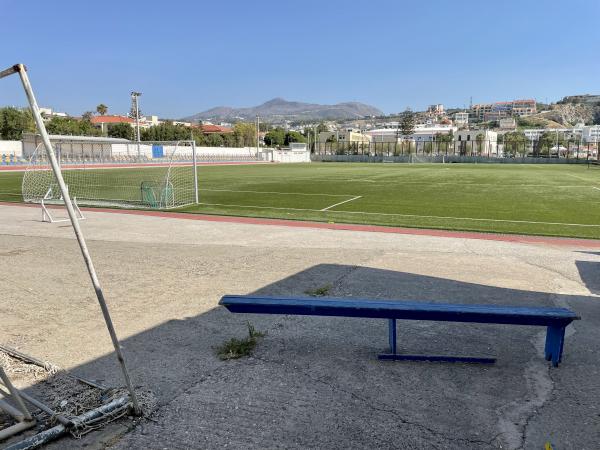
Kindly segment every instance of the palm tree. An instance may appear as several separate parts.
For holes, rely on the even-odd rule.
[[[96,112],[100,115],[104,115],[107,113],[108,109],[108,107],[107,106],[103,104],[99,104],[96,108]]]
[[[485,137],[482,133],[480,133],[476,135],[477,149],[478,156],[481,156],[483,149],[483,144]]]

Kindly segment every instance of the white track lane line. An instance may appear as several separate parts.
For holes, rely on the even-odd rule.
[[[279,207],[264,206],[246,205],[229,204],[213,203],[199,202],[198,205],[213,206],[219,206],[240,208],[263,209],[278,210],[301,211],[320,212],[320,210],[315,209],[301,208]]]
[[[362,196],[356,196],[354,197],[337,203],[329,206],[320,210],[321,211],[327,211],[336,206],[346,203],[362,198]]]

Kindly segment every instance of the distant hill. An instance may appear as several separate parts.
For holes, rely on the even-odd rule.
[[[213,108],[182,119],[188,121],[213,120],[223,120],[228,121],[237,119],[254,120],[257,115],[266,121],[289,120],[319,120],[360,118],[366,116],[373,116],[383,115],[382,111],[372,106],[357,102],[348,102],[331,105],[324,105],[290,101],[280,98],[275,98],[258,106],[245,108],[235,108],[223,106]]]

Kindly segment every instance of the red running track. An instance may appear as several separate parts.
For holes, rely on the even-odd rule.
[[[104,164],[79,164],[65,165],[61,166],[61,170],[78,169],[84,168],[89,169],[116,168],[123,168],[156,167],[167,166],[170,164],[164,163],[108,163]],[[271,162],[261,161],[251,161],[249,162],[197,162],[198,166],[232,165],[244,165],[267,164],[272,164]],[[24,171],[27,169],[27,165],[23,164],[24,165],[0,165],[0,171]],[[172,166],[191,166],[192,162],[175,162]]]
[[[432,229],[425,229],[352,224],[318,222],[244,217],[211,215],[188,213],[144,210],[132,210],[101,208],[82,208],[83,211],[111,213],[144,216],[190,220],[197,220],[213,222],[251,224],[256,225],[284,226],[288,227],[354,231],[388,233],[408,235],[471,239],[531,244],[549,245],[565,247],[573,247],[593,249],[600,249],[600,240],[588,239],[519,235],[453,231]],[[5,202],[0,202],[0,206],[14,206],[37,207],[40,205]]]

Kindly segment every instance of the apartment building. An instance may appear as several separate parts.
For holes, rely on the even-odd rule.
[[[457,127],[449,124],[419,124],[415,126],[413,134],[406,136],[402,135],[398,127],[392,127],[376,129],[367,131],[366,134],[371,136],[372,141],[377,143],[384,142],[395,143],[401,140],[412,140],[416,142],[421,142],[434,141],[437,135],[444,134],[449,134],[457,131]]]
[[[506,117],[517,116],[525,116],[534,114],[537,112],[536,101],[533,99],[521,99],[506,102],[502,102],[479,104],[472,105],[470,112],[472,118],[480,121],[499,120]]]
[[[334,139],[341,143],[355,143],[364,144],[368,145],[371,141],[371,136],[368,134],[363,134],[359,129],[351,128],[347,128],[345,129],[333,132],[329,131],[319,133],[318,138],[319,142],[322,143],[326,142],[329,140]]]
[[[433,104],[435,105],[430,105],[427,110],[428,115],[433,115],[435,116],[440,115],[444,115],[445,113],[444,105],[442,104]]]

